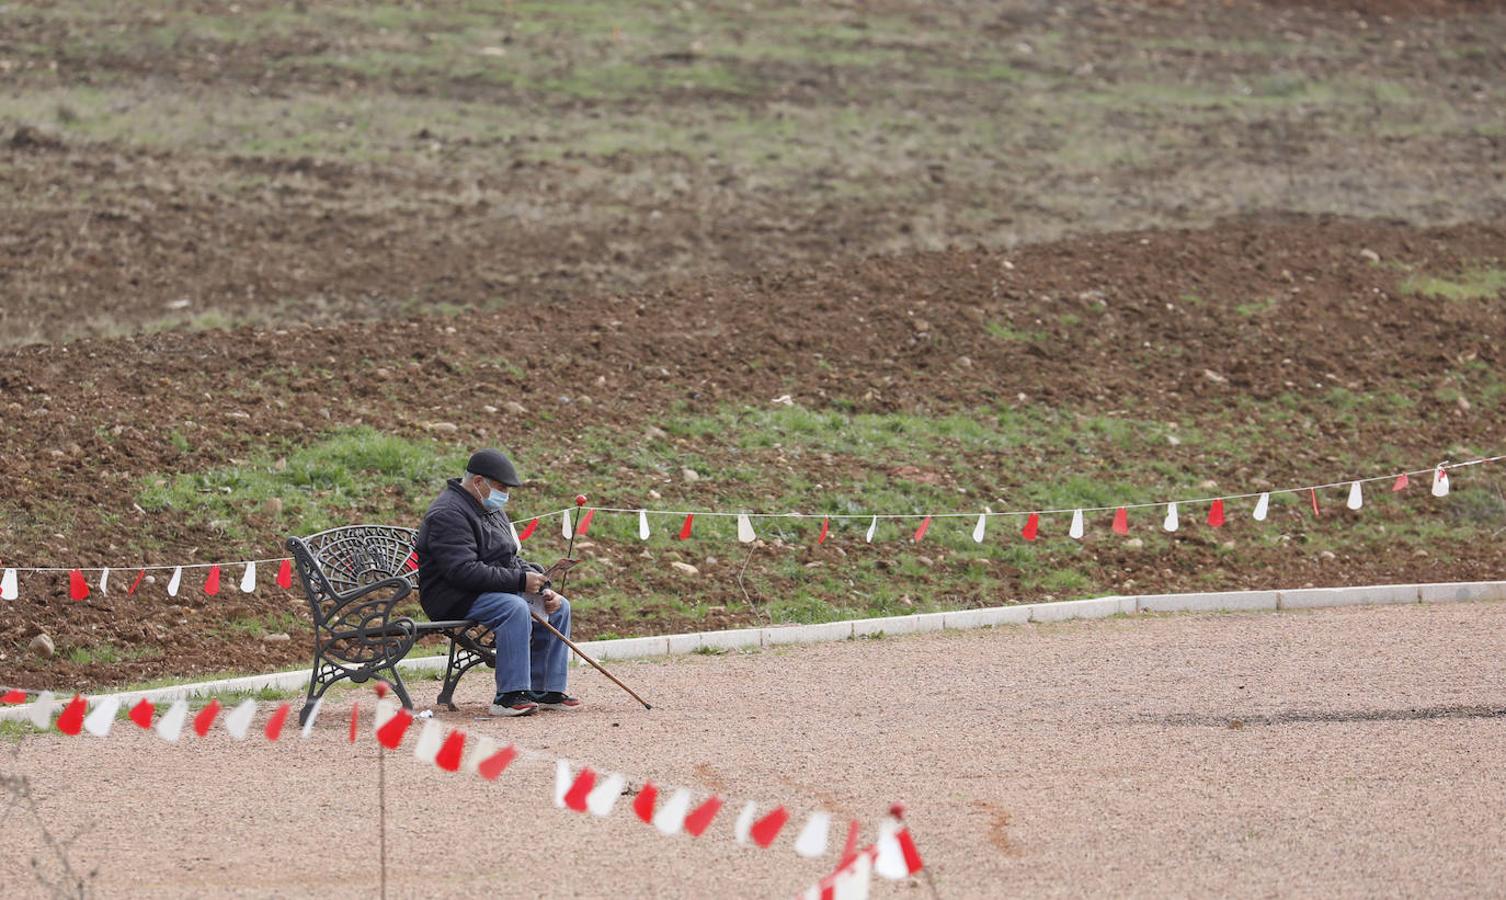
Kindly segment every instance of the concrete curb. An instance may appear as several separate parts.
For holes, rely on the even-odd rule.
[[[1134,613],[1273,611],[1365,605],[1506,601],[1506,581],[1494,581],[1306,589],[1122,596],[821,623],[581,642],[580,649],[600,661],[633,659],[852,639],[880,635],[895,635],[1101,618]],[[143,697],[159,704],[181,698],[274,688],[280,690],[299,689],[308,683],[309,671],[299,670],[202,682],[112,695],[128,706]],[[444,669],[446,655],[404,659],[399,665],[405,673]],[[27,718],[30,704],[0,710],[0,721]],[[582,664],[572,655],[572,664]]]

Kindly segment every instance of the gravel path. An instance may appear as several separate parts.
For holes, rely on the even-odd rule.
[[[551,808],[552,767],[542,759],[522,760],[494,784],[421,766],[405,753],[386,760],[393,896],[786,896],[809,884],[830,864],[799,859],[790,848],[795,826],[817,805],[873,823],[891,800],[903,800],[941,897],[1100,895],[1506,896],[1506,603],[1133,618],[943,634],[616,664],[613,670],[657,705],[648,713],[588,669],[574,678],[590,710],[510,721],[476,720],[489,680],[472,676],[462,688],[464,710],[441,718],[536,751],[736,798],[786,802],[796,816],[772,850],[739,847],[730,838],[732,808],[701,839],[666,838],[632,818],[624,804],[605,821]],[[87,828],[71,855],[76,865],[95,868],[102,896],[374,896],[377,888],[374,749],[343,743],[349,701],[334,700],[311,741],[233,743],[222,731],[170,748],[123,722],[109,739],[36,737],[0,749],[0,773],[27,773],[52,831],[64,837]],[[0,810],[0,885],[7,897],[42,893],[27,860],[40,852],[40,831],[28,814]],[[879,888],[877,896],[928,897],[924,881]],[[435,683],[420,682],[415,693],[432,698]]]

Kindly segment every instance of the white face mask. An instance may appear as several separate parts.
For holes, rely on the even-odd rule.
[[[488,510],[499,511],[506,505],[510,498],[509,494],[502,491],[492,490],[484,501],[484,505]]]

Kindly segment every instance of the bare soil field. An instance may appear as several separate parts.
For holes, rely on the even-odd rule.
[[[621,807],[605,820],[551,808],[553,756],[696,792],[790,806],[796,825],[816,807],[873,824],[893,800],[901,800],[940,897],[1057,896],[1501,897],[1506,836],[1506,660],[1502,604],[1461,604],[1250,614],[1144,617],[841,643],[720,656],[622,663],[616,672],[656,704],[650,713],[591,671],[573,677],[589,706],[580,713],[495,722],[479,714],[490,695],[482,678],[461,685],[461,712],[439,714],[443,722],[533,751],[492,783],[441,772],[400,751],[386,759],[392,896],[762,897],[794,895],[832,865],[795,856],[788,832],[766,851],[734,843],[729,811],[699,839],[663,837]],[[376,892],[376,745],[345,743],[350,694],[331,702],[308,741],[236,743],[220,731],[170,747],[122,721],[108,739],[32,736],[0,748],[0,774],[27,776],[49,834],[74,841],[66,855],[104,896],[297,896]],[[13,808],[4,822],[0,877],[15,897],[38,892],[36,877],[59,873],[31,814]],[[876,896],[930,896],[918,881],[877,887]]]
[[[1066,235],[1196,224],[1265,210],[1401,218],[1421,225],[1500,221],[1506,210],[1506,136],[1497,113],[1506,103],[1506,19],[1498,2],[1212,3],[642,3],[628,10],[594,2],[398,3],[358,7],[251,0],[226,7],[147,2],[111,7],[73,1],[6,4],[0,38],[0,184],[8,197],[0,260],[0,344],[249,321],[277,325],[438,309],[516,308],[661,285],[688,274],[768,271],[873,253],[1029,243]]]

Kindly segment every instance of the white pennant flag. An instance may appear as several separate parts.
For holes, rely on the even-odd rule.
[[[0,599],[7,600],[16,600],[18,597],[18,588],[17,571],[13,568],[6,568],[0,579]]]
[[[796,840],[794,847],[796,853],[802,857],[811,858],[822,856],[826,852],[830,825],[830,815],[823,811],[817,811],[812,813]]]
[[[255,590],[257,577],[257,573],[256,562],[252,561],[247,563],[244,573],[239,585],[240,589],[243,593],[251,593]]]
[[[107,567],[102,569],[99,585],[99,590],[102,595],[108,595],[108,582],[110,573],[110,569]]]
[[[258,705],[254,699],[246,698],[226,715],[223,721],[224,727],[234,739],[239,741],[244,739],[254,717]]]
[[[1349,510],[1358,510],[1363,506],[1362,489],[1359,480],[1352,483],[1346,505]]]
[[[608,816],[621,795],[626,782],[625,776],[614,773],[599,781],[588,794],[586,801],[588,811],[599,817]]]
[[[415,758],[422,762],[433,765],[443,742],[443,726],[434,718],[425,719],[424,726],[419,738],[415,745],[414,752]]]
[[[181,734],[188,711],[188,702],[182,698],[175,700],[167,712],[158,721],[155,729],[160,738],[170,743],[175,743]]]
[[[314,727],[322,708],[324,697],[320,696],[309,710],[309,712],[301,730],[301,738],[306,739],[309,737]]]
[[[395,716],[399,705],[394,700],[385,697],[378,700],[373,717],[373,733],[377,732]]]
[[[54,701],[52,692],[44,690],[36,698],[31,705],[29,712],[29,719],[36,728],[45,730],[51,726],[52,717],[59,704]]]
[[[1179,526],[1178,505],[1174,502],[1167,505],[1167,512],[1163,524],[1163,529],[1168,532],[1174,532],[1178,530]]]
[[[469,736],[469,753],[464,764],[463,770],[467,773],[473,775],[479,775],[479,764],[494,755],[498,749],[494,740],[483,735]],[[388,718],[396,714],[396,704],[392,704],[392,710]],[[377,715],[380,720],[382,716],[381,705],[379,702]]]
[[[108,736],[121,704],[118,697],[111,696],[101,699],[95,707],[85,718],[83,724],[84,729],[95,736],[102,737]]]
[[[1269,505],[1269,492],[1260,494],[1253,513],[1253,518],[1257,521],[1264,521],[1267,517]]]
[[[980,514],[972,534],[972,537],[975,543],[982,543],[985,537],[986,519],[986,514]]]
[[[640,540],[647,541],[650,536],[650,531],[648,521],[645,510],[639,510],[638,533]]]
[[[752,801],[748,801],[740,813],[734,824],[734,835],[737,842],[741,844],[747,844],[750,838],[751,828],[755,819],[756,811],[756,804]]]
[[[879,829],[879,835],[876,841],[876,856],[873,868],[876,873],[890,880],[897,880],[905,878],[910,874],[897,835],[903,825],[892,817],[886,817]]]
[[[872,543],[877,525],[877,517],[874,516],[866,533],[865,540],[866,543]]]
[[[680,832],[689,809],[692,794],[686,789],[682,788],[675,791],[669,799],[653,816],[653,825],[664,835],[671,836]]]
[[[1069,531],[1069,536],[1074,539],[1082,539],[1084,535],[1084,524],[1083,511],[1080,509],[1075,510]]]
[[[1447,470],[1441,466],[1435,469],[1431,492],[1433,497],[1443,497],[1448,495],[1450,488]]]
[[[562,516],[562,536],[567,540],[572,537],[572,526],[570,513],[567,510]]]
[[[745,514],[739,513],[737,519],[737,535],[739,542],[748,543],[755,540],[756,536],[748,516]]]
[[[167,589],[169,596],[176,597],[178,593],[182,577],[182,566],[176,567],[168,585]]]
[[[858,855],[851,865],[834,879],[832,900],[869,900],[873,863],[872,857],[866,852]]]
[[[565,798],[571,785],[571,772],[569,763],[565,758],[557,759],[554,798],[554,805],[558,808],[565,808]]]

